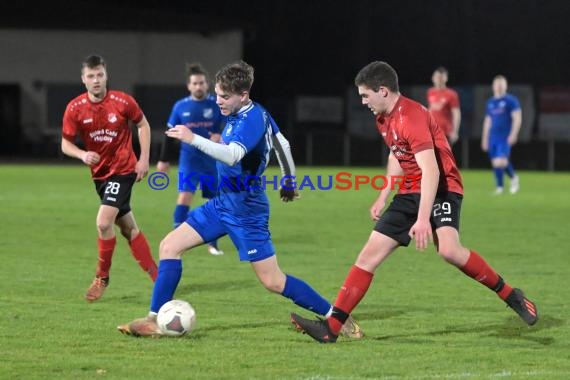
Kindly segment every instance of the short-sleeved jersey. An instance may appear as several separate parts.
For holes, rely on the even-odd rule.
[[[400,96],[393,109],[388,115],[376,115],[376,125],[385,142],[398,161],[403,170],[405,178],[403,185],[399,189],[399,194],[420,193],[421,170],[414,155],[426,149],[434,149],[440,173],[440,181],[438,187],[438,192],[452,191],[459,194],[463,194],[462,180],[450,147],[445,135],[436,123],[429,111],[422,105],[404,96]]]
[[[262,186],[252,186],[246,191],[239,191],[231,187],[230,183],[244,184],[248,182],[248,178],[261,177],[269,161],[269,156],[272,149],[273,122],[268,112],[258,104],[253,102],[243,107],[235,114],[228,116],[225,127],[221,136],[221,143],[227,145],[234,142],[244,148],[246,152],[245,156],[233,166],[218,161],[217,166],[219,178],[219,200],[225,209],[239,210],[254,215],[258,207],[265,208],[268,203]]]
[[[132,135],[129,121],[136,124],[140,122],[144,115],[136,101],[128,94],[118,91],[109,91],[101,102],[95,103],[90,101],[87,92],[70,101],[66,108],[63,119],[62,137],[74,143],[77,135],[84,141],[86,151],[94,151],[100,155],[100,162],[90,167],[93,179],[101,180],[113,175],[120,175],[134,172],[137,160],[132,147]]]
[[[515,111],[520,110],[520,104],[517,98],[509,93],[499,98],[490,98],[487,102],[486,111],[486,115],[490,117],[491,123],[489,138],[492,141],[497,141],[506,140],[512,128],[512,112]]]
[[[220,133],[224,118],[221,113],[213,95],[208,95],[205,99],[199,100],[193,99],[189,96],[179,100],[174,105],[167,123],[167,127],[171,128],[177,125],[184,125],[194,133],[208,139],[210,138],[210,133]],[[181,143],[181,149],[202,159],[209,160],[214,160],[188,143]]]
[[[455,90],[448,88],[441,89],[433,87],[428,90],[427,95],[428,109],[432,114],[436,122],[446,135],[450,135],[453,130],[453,126],[452,109],[460,107],[459,96]]]

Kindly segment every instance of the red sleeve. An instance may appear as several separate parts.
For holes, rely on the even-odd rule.
[[[73,142],[75,141],[75,137],[77,133],[77,124],[73,117],[70,105],[69,104],[66,108],[63,118],[62,137],[69,141]]]
[[[125,98],[126,98],[128,103],[126,109],[126,114],[127,118],[137,124],[141,121],[144,115],[140,107],[133,97],[127,94],[124,94]]]
[[[456,91],[452,90],[450,92],[450,96],[449,103],[452,109],[453,108],[458,108],[460,107],[460,103],[459,99],[458,94]]]
[[[405,126],[402,130],[406,133],[404,136],[407,140],[414,155],[422,151],[428,149],[433,149],[434,147],[432,136],[430,132],[430,116],[428,111],[422,112],[419,110],[413,110],[403,117]]]

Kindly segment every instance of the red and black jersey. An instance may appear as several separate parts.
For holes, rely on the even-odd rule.
[[[86,151],[93,151],[99,154],[101,158],[98,164],[91,166],[92,178],[98,180],[105,179],[112,175],[133,173],[137,161],[132,146],[132,135],[129,123],[131,121],[136,124],[140,122],[144,115],[136,101],[128,94],[118,91],[108,91],[104,99],[97,103],[90,101],[87,93],[82,94],[68,103],[64,114],[62,136],[73,143],[77,134],[84,142]]]
[[[405,180],[398,193],[403,194],[420,192],[420,184],[417,180],[421,178],[421,170],[415,158],[415,154],[427,149],[434,149],[440,173],[440,181],[437,192],[451,191],[459,194],[463,194],[462,180],[450,147],[445,135],[436,123],[428,110],[421,104],[401,95],[389,115],[377,115],[376,120],[377,128],[391,151],[399,162],[404,172]]]
[[[450,135],[453,130],[452,108],[460,108],[459,97],[455,90],[448,88],[440,89],[433,87],[427,91],[427,99],[429,107],[429,110],[432,114],[436,122],[444,132],[446,135]]]

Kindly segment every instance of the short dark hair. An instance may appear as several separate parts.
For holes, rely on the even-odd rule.
[[[443,66],[440,66],[435,69],[435,72],[438,72],[442,74],[448,74],[448,72],[447,68]]]
[[[186,63],[185,70],[186,74],[186,78],[189,80],[190,76],[195,75],[204,75],[207,79],[208,75],[207,71],[203,68],[201,64],[196,62],[197,63]]]
[[[82,72],[85,67],[92,69],[99,66],[104,66],[102,67],[106,68],[106,62],[102,56],[98,55],[90,55],[86,57],[82,63]]]
[[[236,62],[228,64],[223,67],[216,73],[215,80],[222,90],[234,94],[240,94],[245,91],[250,91],[254,80],[254,67],[241,60]]]
[[[356,86],[365,86],[377,92],[381,86],[388,88],[392,92],[399,92],[398,77],[396,72],[388,63],[381,61],[375,61],[370,63],[360,70],[356,76],[354,82]]]

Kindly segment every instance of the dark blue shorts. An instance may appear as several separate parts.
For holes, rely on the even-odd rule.
[[[269,213],[250,216],[237,216],[216,207],[216,200],[215,198],[196,208],[191,210],[186,222],[195,229],[205,242],[212,241],[228,234],[239,253],[240,261],[256,262],[272,256],[276,253],[275,252],[268,226]]]
[[[511,150],[511,147],[506,140],[502,141],[489,141],[489,147],[488,154],[490,159],[501,158],[509,158]]]

